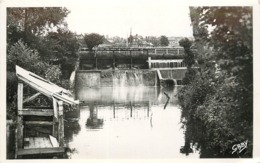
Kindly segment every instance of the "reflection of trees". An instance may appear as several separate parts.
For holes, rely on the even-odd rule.
[[[202,155],[204,151],[201,150],[201,146],[206,143],[203,142],[203,138],[205,135],[206,134],[201,121],[197,119],[193,119],[190,121],[185,121],[185,120],[182,122],[185,127],[185,144],[180,149],[180,153],[182,153],[186,155],[186,156],[190,154],[188,153],[193,153],[195,149],[196,150],[200,150],[200,154]],[[192,141],[192,146],[191,144]]]
[[[65,119],[72,121],[74,120],[78,120],[80,117],[80,111],[79,106],[70,106],[64,105]]]
[[[64,158],[69,159],[71,159],[71,155],[75,154],[73,153],[78,153],[77,149],[73,148],[68,148],[70,147],[66,148],[65,153],[65,154]]]
[[[187,132],[185,132],[185,145],[181,147],[180,152],[181,153],[185,154],[187,156],[190,154],[188,153],[193,153],[193,149],[192,149],[190,144],[190,140],[187,135]]]
[[[93,129],[100,128],[103,126],[103,119],[99,119],[98,116],[98,108],[92,104],[90,104],[89,107],[90,115],[88,119],[87,118],[87,122],[86,125],[91,128]]]
[[[64,129],[64,133],[65,141],[67,142],[71,142],[73,140],[73,136],[74,134],[77,135],[81,129],[80,124],[79,125],[78,121],[72,121],[74,122],[66,121],[65,122]]]

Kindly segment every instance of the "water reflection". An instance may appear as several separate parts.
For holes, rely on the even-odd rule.
[[[98,118],[98,107],[97,107],[92,104],[90,104],[89,107],[89,118],[87,119],[86,126],[89,127],[93,129],[102,128],[103,123],[103,119]]]
[[[173,158],[192,157],[199,158],[198,153],[193,153],[188,156],[181,154],[180,148],[185,143],[183,131],[180,123],[180,112],[176,95],[178,87],[170,89],[162,89],[155,87],[119,87],[115,88],[107,87],[98,89],[88,88],[80,89],[77,94],[78,99],[85,102],[80,107],[80,115],[76,115],[79,117],[78,124],[74,126],[76,131],[75,133],[73,126],[65,126],[65,135],[68,147],[75,150],[70,153],[70,158],[157,158]]]

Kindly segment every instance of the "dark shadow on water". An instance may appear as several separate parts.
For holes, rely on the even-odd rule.
[[[87,128],[96,129],[102,128],[103,124],[103,119],[99,119],[98,116],[98,109],[94,104],[90,104],[88,105],[89,107],[90,115],[88,119],[87,120],[86,124]]]
[[[73,141],[73,135],[77,135],[81,130],[81,127],[79,123],[77,122],[79,121],[66,121],[64,124],[64,134],[65,142],[69,142]]]

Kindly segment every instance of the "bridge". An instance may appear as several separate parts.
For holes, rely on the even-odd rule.
[[[90,87],[109,86],[116,86],[129,85],[133,86],[131,82],[140,84],[141,83],[146,86],[158,86],[177,85],[181,84],[183,78],[187,70],[185,63],[183,61],[184,53],[183,48],[176,48],[99,48],[92,51],[79,52],[80,57],[78,70],[76,73],[76,77],[77,85],[82,85]]]
[[[85,70],[98,69],[100,70],[112,68],[115,69],[115,68],[122,69],[130,69],[134,68],[139,69],[148,69],[147,61],[149,57],[152,59],[182,59],[184,55],[184,51],[183,48],[177,47],[175,48],[99,48],[92,51],[79,51],[79,55],[80,59],[79,68],[81,70]]]

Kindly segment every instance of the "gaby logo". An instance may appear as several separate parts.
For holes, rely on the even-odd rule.
[[[236,152],[239,154],[240,153],[246,148],[247,148],[247,146],[248,140],[247,140],[243,142],[242,142],[239,144],[237,144],[233,145],[232,150],[233,150],[232,154]]]

